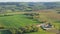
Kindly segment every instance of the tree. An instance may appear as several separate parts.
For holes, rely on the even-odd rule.
[[[23,34],[23,31],[20,29],[18,29],[17,32],[17,34]]]
[[[32,31],[32,27],[30,26],[24,26],[28,29],[25,30],[25,32],[29,32],[28,33]]]
[[[25,33],[31,32],[32,29],[31,26],[26,26],[21,28],[20,29]]]
[[[11,28],[9,29],[12,34],[16,34],[16,30],[17,31],[15,28]]]
[[[30,26],[32,27],[32,32],[36,32],[39,31],[39,27],[38,27],[35,25]]]

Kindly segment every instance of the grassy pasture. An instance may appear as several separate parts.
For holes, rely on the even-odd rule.
[[[27,17],[25,15],[17,14],[19,15],[7,16],[0,17],[0,26],[4,26],[8,28],[9,27],[16,27],[16,28],[27,25],[38,24],[37,21],[35,21],[32,19],[25,18]],[[55,12],[40,12],[40,19],[39,17],[40,21],[44,20],[48,20],[46,21],[53,23],[51,24],[55,25],[55,28],[58,29],[59,29],[60,23],[60,14],[58,14]],[[26,33],[24,34],[55,34],[57,33],[48,32],[41,29],[40,30],[39,32]],[[9,14],[11,14],[10,12]],[[13,13],[12,12],[12,14],[13,14]],[[4,32],[3,31],[3,33],[4,33]]]
[[[59,14],[55,11],[43,12],[41,10],[40,15],[40,20],[45,20],[52,23],[54,26],[55,24],[55,28],[58,29],[59,29],[60,23],[60,14]]]
[[[37,21],[33,21],[32,19],[25,18],[27,17],[24,15],[19,15],[21,14],[17,15],[9,16],[4,16],[0,17],[0,26],[11,27],[19,27],[27,25],[37,24]]]
[[[60,14],[59,14],[55,11],[41,11],[40,14],[40,21],[47,20],[45,21],[51,22],[54,26],[55,24],[55,29],[59,29],[60,23]],[[29,33],[30,34],[56,34],[56,32],[48,32],[41,29],[40,30],[39,32]],[[27,32],[26,34],[28,34]]]

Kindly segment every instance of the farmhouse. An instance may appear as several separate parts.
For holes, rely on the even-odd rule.
[[[53,28],[53,25],[49,23],[43,23],[38,25],[37,26],[37,27],[41,27],[43,30],[48,30]]]
[[[52,24],[48,23],[45,24],[45,23],[41,25],[41,28],[45,30],[49,30],[49,29],[53,28]]]

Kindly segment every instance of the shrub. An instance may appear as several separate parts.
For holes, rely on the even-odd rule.
[[[12,34],[16,34],[16,30],[17,31],[15,28],[11,28],[9,29]]]
[[[31,26],[25,26],[27,29],[24,31],[29,33],[30,31],[31,33],[32,27]]]
[[[23,31],[19,29],[17,30],[17,34],[23,34]]]
[[[26,33],[35,32],[39,31],[39,27],[38,27],[35,25],[30,26],[29,24],[29,26],[21,27],[17,29],[15,28],[11,28],[9,29],[12,34],[21,34]]]
[[[60,14],[60,12],[57,13]]]
[[[0,29],[4,29],[4,27],[0,27]]]
[[[21,28],[20,29],[25,33],[27,33],[31,31],[31,27],[30,26],[26,26]]]
[[[12,14],[8,15],[8,14],[3,15],[6,16],[14,16]]]
[[[36,32],[39,31],[39,27],[38,27],[35,25],[30,26],[32,27],[32,32]]]
[[[23,32],[24,33],[35,32],[39,31],[39,27],[35,26],[37,25],[33,25],[31,26],[27,26],[20,28]]]

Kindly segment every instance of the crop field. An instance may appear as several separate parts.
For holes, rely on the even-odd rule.
[[[52,24],[56,26],[56,28],[59,28],[60,24],[60,13],[59,15],[56,11],[54,12],[55,11],[52,11],[48,12],[40,12],[40,18],[41,20],[45,20],[52,23]]]
[[[26,18],[26,16],[24,15],[14,15],[12,16],[4,16],[0,17],[0,26],[4,27],[2,26],[7,27],[18,27],[16,28],[27,25],[37,24],[37,21],[35,21],[31,19]]]
[[[0,2],[0,34],[58,34],[59,33],[60,34],[60,2]]]
[[[26,15],[18,14],[10,16],[1,16],[0,19],[0,26],[2,26],[3,28],[3,26],[7,28],[12,27],[13,28],[14,27],[18,28],[22,26],[30,25],[35,24],[40,24],[38,22],[33,20],[34,19],[30,19],[26,18]],[[55,12],[56,13],[52,12],[40,12],[40,21],[45,20],[52,23],[54,26],[55,24],[55,29],[59,29],[60,24],[59,19],[60,21],[59,15],[60,17],[60,14],[58,14]],[[40,30],[39,32],[26,33],[24,34],[41,34],[39,33],[44,34],[57,34],[53,32],[48,32],[41,29]],[[2,33],[4,33],[3,31]],[[6,31],[5,33],[7,33]]]
[[[56,12],[52,11],[47,12],[43,11],[43,13],[41,10],[40,15],[40,21],[45,20],[49,22],[55,26],[54,28],[57,30],[58,29],[60,29],[60,14],[59,14],[55,11]],[[32,34],[57,34],[55,33],[58,31],[54,32],[56,30],[54,30],[51,32],[52,31],[48,32],[45,31],[41,29],[40,30],[39,32],[29,33]]]

